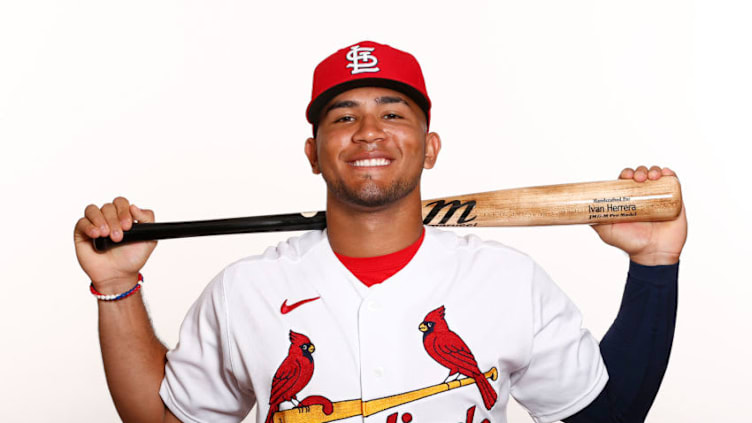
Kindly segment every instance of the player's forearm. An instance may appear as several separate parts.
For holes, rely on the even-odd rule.
[[[609,374],[609,382],[596,400],[583,410],[564,421],[568,423],[612,422],[643,422],[656,396],[668,363],[673,339],[676,318],[678,283],[678,263],[667,266],[645,266],[632,262],[630,266],[630,272],[617,318],[601,342],[600,349]]]
[[[165,407],[159,395],[159,388],[164,375],[165,358],[167,349],[160,342],[155,335],[140,293],[136,294],[122,300],[110,302],[99,301],[99,335],[103,361],[108,385],[114,402],[120,416],[124,422],[161,422],[165,414]]]

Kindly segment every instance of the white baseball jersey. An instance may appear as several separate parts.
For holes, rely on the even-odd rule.
[[[268,249],[263,255],[246,258],[227,267],[211,282],[189,312],[181,328],[179,345],[167,355],[166,375],[159,392],[168,408],[184,422],[233,422],[241,420],[258,401],[256,422],[318,422],[322,421],[407,423],[506,422],[506,407],[510,395],[517,399],[537,422],[553,422],[574,414],[598,396],[608,378],[596,341],[581,325],[580,312],[537,264],[526,255],[503,245],[427,227],[424,242],[410,262],[394,276],[368,289],[334,256],[325,231],[312,231]],[[292,408],[300,402],[306,407]]]

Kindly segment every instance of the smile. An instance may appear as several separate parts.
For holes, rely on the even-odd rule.
[[[377,167],[386,166],[390,164],[391,160],[384,158],[374,158],[370,159],[357,160],[349,163],[356,167]]]

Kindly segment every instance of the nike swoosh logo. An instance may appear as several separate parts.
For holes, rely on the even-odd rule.
[[[286,298],[281,306],[280,311],[283,315],[288,313],[292,311],[296,308],[306,303],[319,299],[321,297],[314,297],[316,298],[311,298],[302,300],[289,305],[287,305],[287,300]]]

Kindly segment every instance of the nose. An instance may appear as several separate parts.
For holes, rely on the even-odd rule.
[[[371,143],[381,141],[385,138],[385,135],[381,121],[378,117],[368,114],[367,114],[361,118],[357,131],[353,135],[353,142],[360,142]]]

